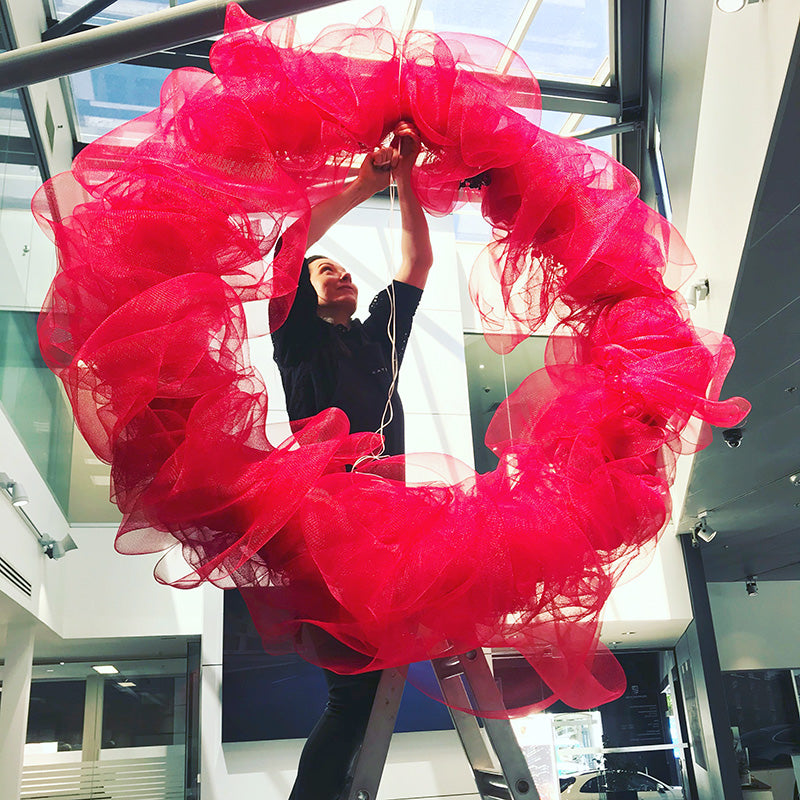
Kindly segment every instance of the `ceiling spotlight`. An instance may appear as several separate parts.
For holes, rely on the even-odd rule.
[[[57,541],[47,536],[43,536],[40,540],[40,545],[44,554],[48,556],[48,558],[56,560],[64,557],[67,552],[77,549],[77,545],[68,533],[62,540]]]
[[[789,480],[791,484],[797,488],[800,488],[800,473],[796,473],[789,476]]]
[[[704,515],[696,522],[693,529],[694,538],[695,537],[707,543],[712,541],[717,536],[717,531],[710,528]]]
[[[758,586],[756,576],[752,575],[746,576],[746,592],[749,597],[752,597],[758,594]]]
[[[733,13],[741,10],[748,4],[761,2],[764,0],[716,0],[717,7],[722,11],[728,13]]]
[[[710,287],[708,279],[707,278],[698,281],[691,285],[688,292],[687,301],[688,305],[694,309],[697,307],[698,302],[707,299],[709,295]]]
[[[0,471],[0,487],[8,492],[11,497],[11,501],[14,506],[19,507],[27,504],[29,499],[23,486],[9,477],[6,473]]]

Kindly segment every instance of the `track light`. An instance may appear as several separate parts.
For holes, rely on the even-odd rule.
[[[702,515],[699,520],[695,523],[693,531],[693,536],[707,543],[712,541],[717,536],[717,531],[710,528],[707,522],[705,515]]]
[[[16,507],[20,507],[26,505],[29,499],[23,486],[9,477],[6,473],[0,471],[0,488],[4,489],[10,495],[12,504]]]
[[[693,309],[697,307],[698,302],[707,299],[709,295],[710,287],[708,278],[697,281],[690,286],[687,298],[688,305]]]
[[[48,558],[57,560],[64,557],[67,552],[77,549],[77,545],[68,533],[63,539],[58,541],[46,536],[40,539],[40,545],[44,554],[48,556]]]
[[[752,597],[758,594],[758,586],[756,576],[752,575],[746,576],[746,592],[749,597]]]

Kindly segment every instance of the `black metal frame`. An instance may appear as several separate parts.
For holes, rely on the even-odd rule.
[[[618,120],[620,124],[638,123],[620,133],[616,157],[625,166],[638,176],[642,174],[645,162],[644,107],[644,71],[645,63],[644,52],[645,38],[646,0],[615,0],[613,20],[615,46],[612,51],[620,111]]]
[[[42,41],[48,41],[73,32],[77,30],[81,25],[97,14],[114,4],[117,0],[91,0],[87,4],[64,19],[49,26],[42,34]]]

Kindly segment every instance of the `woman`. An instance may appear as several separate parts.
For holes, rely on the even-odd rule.
[[[348,269],[329,258],[315,254],[305,259],[295,300],[285,323],[273,335],[274,355],[283,383],[289,416],[296,430],[307,419],[329,407],[341,408],[348,416],[351,432],[380,431],[384,437],[384,455],[398,455],[404,451],[402,404],[396,390],[397,374],[407,343],[413,318],[433,261],[426,216],[411,186],[411,171],[420,150],[419,133],[409,123],[400,123],[391,146],[378,149],[366,157],[355,180],[340,193],[312,209],[308,246],[318,241],[347,212],[386,187],[393,175],[397,184],[401,221],[401,263],[391,285],[374,297],[367,320],[353,320],[359,294]],[[362,742],[380,676],[379,672],[342,676],[325,669],[329,693],[328,705],[305,745],[290,800],[338,800],[344,792],[349,767]]]

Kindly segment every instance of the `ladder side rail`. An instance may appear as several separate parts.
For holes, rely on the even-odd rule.
[[[510,722],[507,718],[487,718],[483,719],[488,738],[496,754],[513,800],[540,800],[539,794],[530,772],[530,768],[517,740]],[[459,657],[464,672],[464,676],[480,708],[496,712],[506,711],[501,694],[482,650],[475,650]]]
[[[473,771],[489,772],[496,771],[497,767],[486,744],[476,717],[460,709],[473,707],[462,681],[460,666],[457,672],[452,671],[453,661],[458,664],[458,660],[438,659],[433,662],[435,672],[452,720]]]
[[[379,683],[362,746],[353,764],[351,781],[345,796],[348,800],[375,800],[385,764],[406,680],[407,668],[384,670]]]

